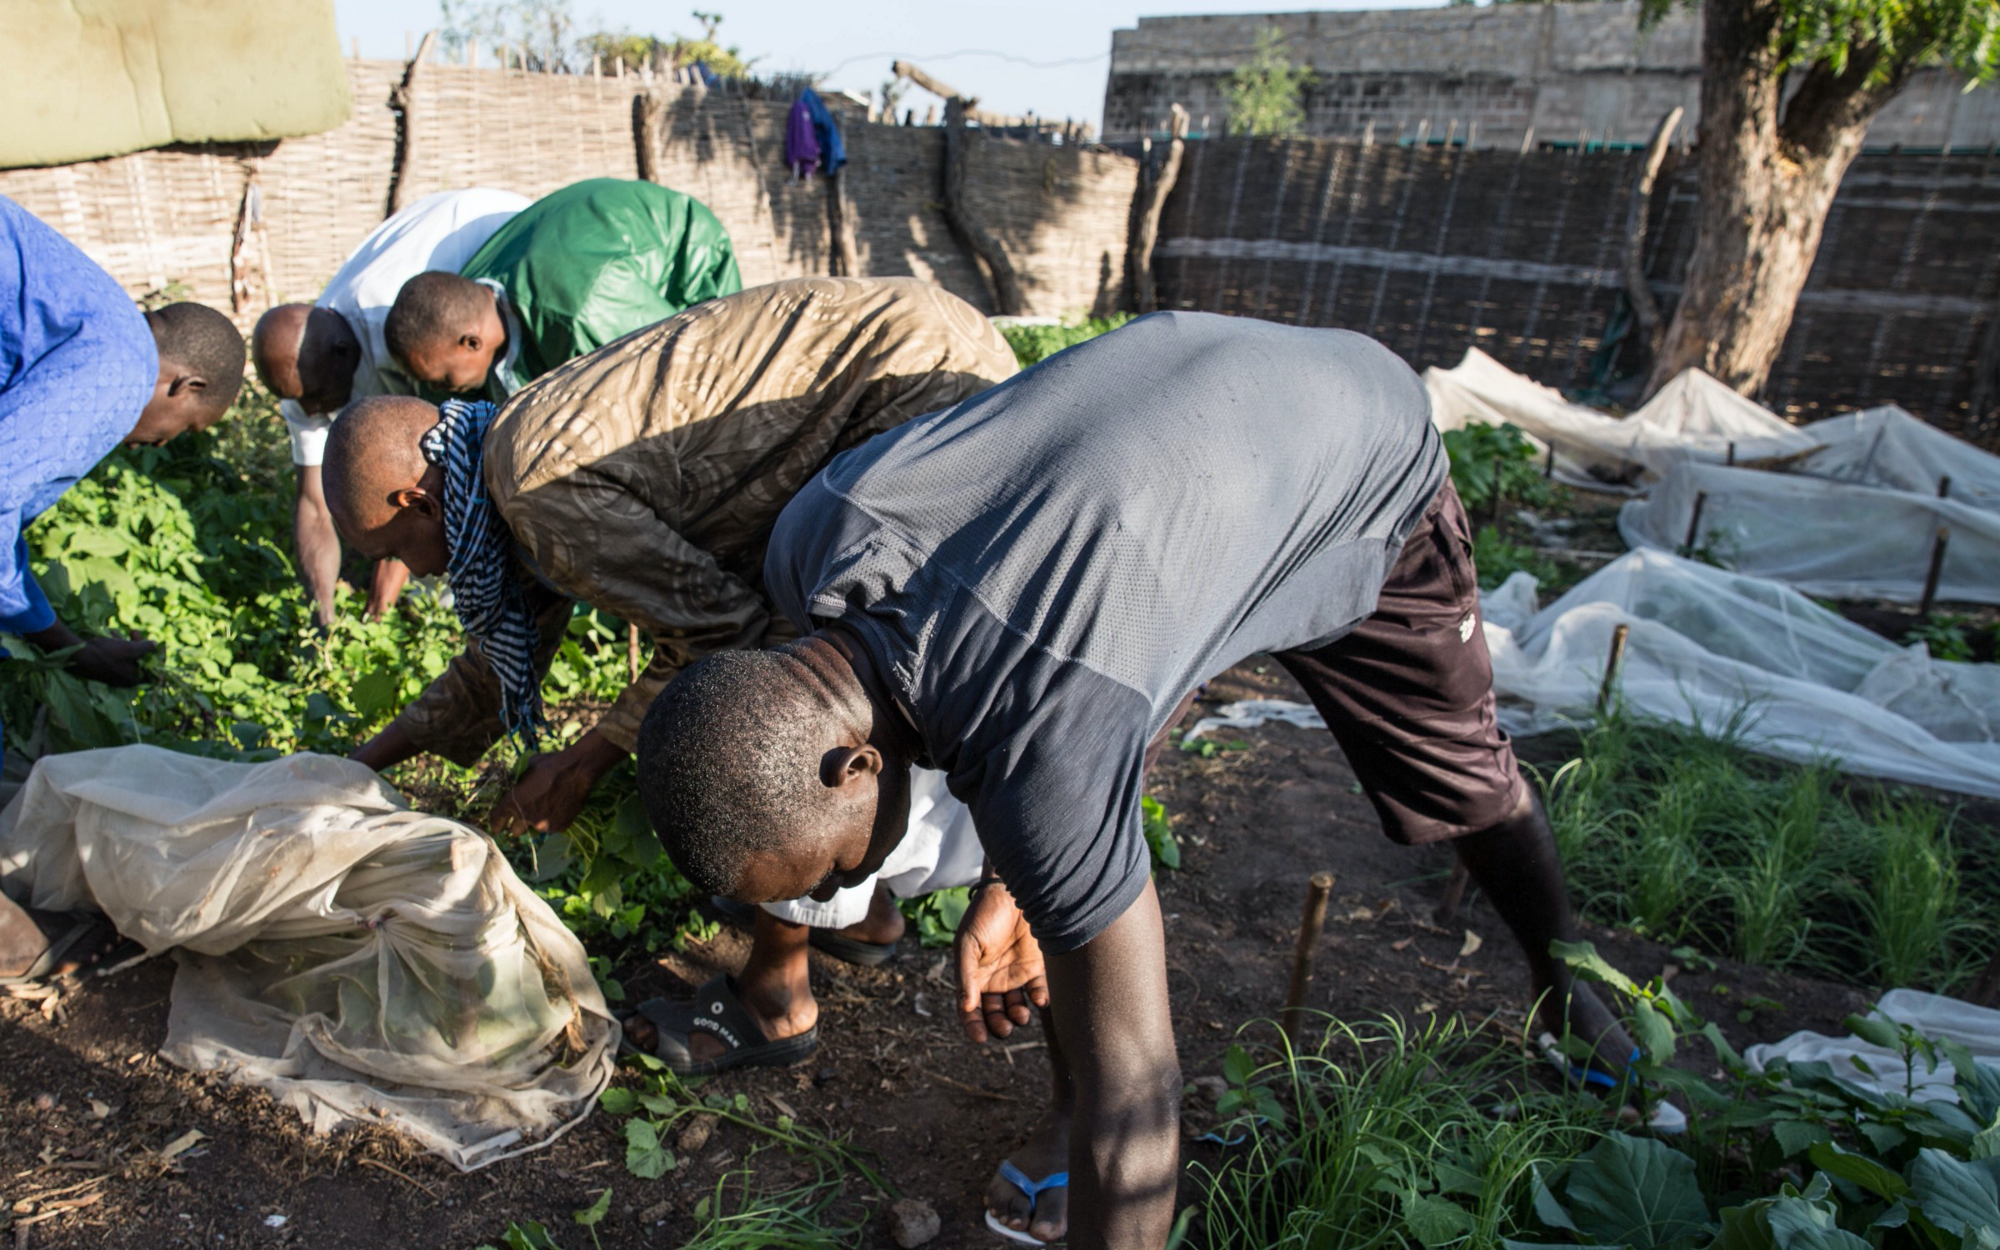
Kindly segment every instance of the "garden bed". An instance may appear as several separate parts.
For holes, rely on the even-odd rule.
[[[31,1227],[29,1244],[46,1247],[301,1244],[324,1250],[499,1244],[510,1223],[541,1222],[564,1247],[685,1245],[696,1233],[701,1199],[712,1213],[742,1196],[714,1188],[755,1150],[758,1177],[778,1191],[808,1188],[812,1157],[790,1158],[764,1134],[724,1121],[699,1146],[679,1136],[691,1116],[664,1135],[680,1166],[648,1181],[627,1170],[629,1117],[600,1113],[548,1150],[465,1177],[378,1131],[316,1139],[261,1096],[167,1068],[150,1055],[163,1034],[170,970],[163,963],[91,983],[54,1022],[26,1003],[0,1004],[0,1103],[10,1127],[0,1142],[0,1193],[7,1198],[89,1182],[79,1193],[97,1200]],[[1384,841],[1339,752],[1325,735],[1273,725],[1212,756],[1170,751],[1153,785],[1181,842],[1182,870],[1160,873],[1179,1048],[1188,1078],[1222,1075],[1229,1046],[1241,1040],[1260,1056],[1275,1033],[1254,1021],[1275,1012],[1283,996],[1305,876],[1322,867],[1338,877],[1311,1004],[1363,1027],[1389,1013],[1420,1029],[1455,1013],[1492,1022],[1477,1044],[1508,1057],[1525,1016],[1527,986],[1522,963],[1491,910],[1475,895],[1448,931],[1430,922],[1449,864],[1448,851],[1399,849]],[[1032,1029],[1009,1050],[964,1044],[951,1020],[952,987],[941,951],[908,951],[894,966],[871,972],[813,957],[822,996],[822,1052],[802,1068],[719,1077],[695,1091],[774,1131],[782,1120],[848,1138],[903,1195],[927,1201],[942,1218],[938,1247],[989,1247],[977,1212],[994,1159],[1031,1124],[1047,1071]],[[1677,954],[1666,944],[1592,924],[1586,934],[1617,966],[1642,979],[1674,968],[1671,986],[1741,1046],[1807,1028],[1833,1033],[1870,999],[1858,986]],[[627,994],[680,991],[743,958],[746,938],[725,928],[712,939],[629,964]],[[1294,693],[1276,666],[1250,662],[1210,686],[1209,701]],[[826,1219],[867,1218],[855,1244],[890,1246],[883,1201],[857,1202],[868,1186],[850,1180],[846,1206]],[[1986,804],[1960,812],[1957,836],[1992,841],[1997,815]],[[609,1187],[613,1196],[594,1230],[571,1222]],[[156,1153],[193,1128],[206,1136],[168,1162]],[[1205,1127],[1217,1114],[1201,1093],[1188,1101],[1190,1123]],[[1212,1168],[1223,1162],[1218,1147],[1190,1143],[1187,1159]],[[650,1074],[627,1070],[618,1088],[653,1092]]]

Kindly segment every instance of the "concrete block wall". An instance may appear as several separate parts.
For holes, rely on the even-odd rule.
[[[1383,142],[1413,138],[1425,121],[1430,138],[1475,133],[1477,146],[1517,147],[1531,131],[1538,142],[1644,143],[1667,110],[1684,107],[1691,133],[1699,111],[1699,14],[1678,8],[1651,29],[1640,29],[1638,0],[1604,0],[1591,4],[1498,5],[1480,8],[1141,18],[1136,29],[1115,31],[1105,101],[1104,138],[1111,143],[1163,133],[1171,103],[1188,106],[1198,134],[1226,134],[1228,110],[1224,87],[1266,26],[1282,31],[1291,60],[1316,71],[1304,94],[1308,135],[1357,138],[1370,130]],[[1921,72],[1870,128],[1870,147],[1982,147],[2000,140],[2000,91],[1965,92],[1955,76],[1935,70]]]

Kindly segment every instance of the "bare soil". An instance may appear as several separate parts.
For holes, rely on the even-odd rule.
[[[200,1247],[297,1245],[329,1250],[496,1245],[510,1220],[540,1219],[569,1250],[593,1244],[569,1216],[612,1186],[611,1215],[595,1230],[603,1247],[675,1247],[691,1233],[693,1206],[753,1143],[727,1125],[676,1172],[645,1182],[626,1173],[621,1121],[599,1113],[545,1150],[465,1176],[380,1129],[316,1137],[262,1095],[167,1066],[154,1056],[165,1034],[172,964],[159,960],[78,986],[53,1017],[31,1002],[0,999],[0,1235],[19,1247]],[[1324,868],[1338,878],[1309,1002],[1344,1018],[1462,1012],[1520,1029],[1529,991],[1521,958],[1489,906],[1475,894],[1448,929],[1431,922],[1450,864],[1449,851],[1389,845],[1329,736],[1274,725],[1240,735],[1247,746],[1208,758],[1170,750],[1152,783],[1183,841],[1183,870],[1160,874],[1179,1053],[1187,1077],[1212,1073],[1242,1025],[1276,1014],[1285,992],[1307,876]],[[759,1115],[786,1109],[869,1150],[902,1194],[931,1203],[943,1220],[937,1248],[1001,1245],[981,1224],[981,1193],[998,1158],[1032,1125],[1048,1076],[1036,1029],[979,1049],[958,1036],[944,951],[917,951],[912,936],[898,962],[872,972],[813,956],[822,1007],[820,1053],[798,1068],[725,1075],[706,1088],[747,1093]],[[1723,962],[1674,981],[1685,998],[1732,1009],[1711,1011],[1737,1045],[1776,1039],[1802,1027],[1837,1033],[1843,1015],[1866,1006],[1860,991]],[[748,939],[728,928],[711,944],[626,975],[632,996],[681,991],[741,962]],[[1300,697],[1277,666],[1253,660],[1210,684],[1206,706],[1254,695]],[[1673,959],[1657,944],[1595,928],[1586,935],[1630,974],[1650,977]],[[1735,1002],[1753,995],[1777,1003],[1736,1024]],[[870,1221],[867,1244],[892,1246],[885,1216]],[[169,1160],[160,1152],[192,1129],[203,1136]],[[1191,1097],[1188,1118],[1199,1127],[1203,1108]]]

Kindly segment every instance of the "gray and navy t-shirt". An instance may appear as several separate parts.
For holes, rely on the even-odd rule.
[[[1328,644],[1368,615],[1403,543],[1448,469],[1420,379],[1386,348],[1361,335],[1204,314],[1158,313],[1069,350],[953,408],[911,421],[835,458],[783,510],[766,555],[765,582],[773,601],[802,632],[816,619],[841,621],[861,638],[954,794],[968,805],[985,848],[1048,951],[1074,950],[1111,924],[1142,890],[1149,868],[1140,820],[1142,751],[1185,692],[1250,654]]]

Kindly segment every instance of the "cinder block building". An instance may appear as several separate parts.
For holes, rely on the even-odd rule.
[[[1640,29],[1638,0],[1583,3],[1214,16],[1142,17],[1136,29],[1115,30],[1104,107],[1104,140],[1115,143],[1163,133],[1172,102],[1190,108],[1195,134],[1226,133],[1228,78],[1250,55],[1264,26],[1279,29],[1291,60],[1316,71],[1304,94],[1305,133],[1316,136],[1466,142],[1482,147],[1535,144],[1644,144],[1668,109],[1683,106],[1691,129],[1699,110],[1699,14],[1679,8],[1651,29]],[[1943,70],[1922,71],[1872,124],[1868,142],[1874,148],[1973,149],[2000,142],[2000,90],[1963,91],[1963,81]]]

